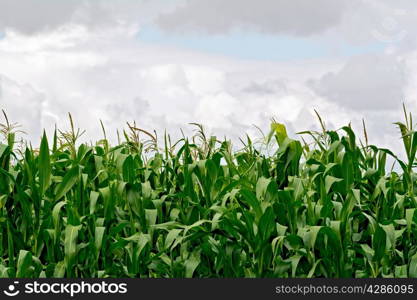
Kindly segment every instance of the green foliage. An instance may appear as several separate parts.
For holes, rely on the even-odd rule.
[[[417,277],[417,222],[415,211],[417,204],[415,161],[417,146],[417,133],[412,130],[411,118],[406,114],[406,124],[398,123],[405,148],[405,161],[401,160],[389,150],[366,144],[359,146],[356,135],[349,125],[333,132],[326,129],[320,117],[322,132],[302,132],[314,141],[309,144],[290,138],[284,125],[273,122],[270,133],[259,147],[248,137],[243,150],[234,150],[229,141],[219,141],[214,137],[207,138],[202,127],[197,124],[198,132],[190,139],[184,138],[172,145],[169,135],[164,135],[164,148],[160,148],[157,136],[129,124],[129,132],[124,132],[125,141],[114,147],[110,145],[103,126],[104,139],[94,145],[76,144],[81,132],[75,128],[71,118],[71,130],[67,132],[56,131],[52,143],[44,133],[38,150],[27,146],[17,150],[13,128],[9,123],[3,127],[4,143],[0,145],[0,277],[254,277]],[[387,171],[386,164],[389,157],[400,167]],[[262,152],[261,147],[275,150]]]

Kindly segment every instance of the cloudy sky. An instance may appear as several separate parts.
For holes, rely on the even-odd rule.
[[[38,139],[43,127],[52,132],[54,125],[65,126],[67,112],[71,112],[78,125],[86,129],[89,138],[98,137],[101,133],[99,119],[103,121],[110,135],[115,136],[115,128],[124,128],[125,122],[135,120],[140,128],[166,130],[175,135],[190,122],[200,122],[216,135],[233,137],[256,133],[253,123],[267,131],[271,116],[287,124],[291,132],[319,128],[313,109],[318,110],[330,128],[337,128],[350,122],[359,132],[362,118],[366,120],[371,142],[384,146],[400,145],[396,128],[392,123],[402,118],[402,102],[412,111],[417,112],[417,38],[417,4],[412,0],[397,1],[365,0],[227,0],[67,0],[0,0],[0,107],[6,110],[10,119],[22,124],[30,139]]]

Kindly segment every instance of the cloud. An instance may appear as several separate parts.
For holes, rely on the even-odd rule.
[[[250,29],[262,32],[277,34],[275,33],[303,36],[320,33],[339,23],[345,13],[351,6],[351,1],[346,1],[318,0],[314,1],[296,0],[291,1],[279,0],[264,0],[260,1],[244,0],[231,0],[227,1],[217,0],[201,0],[195,1],[187,0],[184,4],[172,12],[160,15],[157,19],[157,24],[167,31],[189,31],[196,32],[200,31],[212,34],[222,34],[235,29]]]
[[[123,128],[127,121],[136,120],[138,125],[145,129],[180,133],[179,128],[185,128],[189,122],[199,122],[221,135],[242,136],[254,124],[267,128],[271,116],[278,115],[288,122],[297,119],[298,106],[302,106],[308,93],[299,91],[303,87],[293,87],[290,82],[280,79],[282,71],[295,78],[298,71],[284,71],[292,64],[280,63],[248,62],[212,55],[163,47],[145,45],[136,40],[121,27],[110,30],[105,34],[100,30],[96,30],[80,25],[67,25],[52,31],[39,33],[29,36],[13,31],[0,41],[0,64],[2,72],[15,84],[8,83],[2,90],[2,104],[14,120],[21,122],[24,127],[33,131],[34,141],[40,134],[41,128],[46,128],[50,134],[56,124],[62,128],[67,126],[67,113],[71,112],[79,127],[87,130],[86,139],[101,137],[99,119],[103,120],[110,138],[115,136],[115,130]],[[306,75],[312,72],[307,65],[302,65]],[[19,108],[27,113],[18,115]],[[16,92],[10,93],[13,85]]]
[[[10,123],[19,123],[23,128],[17,128],[26,131],[28,139],[34,139],[40,136],[42,126],[43,126],[42,120],[48,118],[48,116],[42,114],[42,107],[44,102],[45,96],[28,84],[20,83],[0,74],[0,109],[4,110],[8,116]],[[1,122],[4,123],[5,121],[1,115]]]
[[[404,62],[396,56],[388,55],[366,55],[351,58],[339,72],[329,72],[317,80],[310,80],[309,83],[313,90],[319,95],[342,106],[356,110],[385,110],[399,107],[405,96],[404,92],[407,82],[407,70]]]
[[[47,29],[52,29],[72,20],[75,14],[80,7],[85,6],[85,1],[79,0],[63,1],[45,0],[41,1],[31,0],[24,1],[8,0],[2,0],[0,3],[0,27],[7,28],[13,28],[25,33],[31,33]]]
[[[87,130],[86,139],[101,137],[99,119],[103,120],[110,138],[115,137],[115,128],[122,129],[126,122],[136,120],[139,127],[149,130],[168,131],[180,135],[179,128],[188,129],[188,122],[201,122],[219,137],[226,136],[235,138],[246,133],[258,134],[252,123],[268,131],[270,118],[274,116],[286,124],[291,132],[319,127],[312,108],[318,109],[330,126],[339,127],[351,121],[360,127],[361,117],[370,117],[369,126],[379,141],[393,142],[392,135],[378,133],[381,124],[390,126],[396,115],[387,110],[400,110],[401,96],[417,95],[410,87],[409,81],[416,67],[410,69],[407,55],[399,53],[403,60],[397,60],[396,54],[358,56],[346,61],[340,58],[288,61],[252,61],[169,46],[143,43],[136,38],[138,14],[128,3],[117,5],[107,2],[104,9],[111,13],[110,22],[91,19],[93,25],[83,20],[81,12],[89,11],[83,3],[72,10],[68,6],[69,16],[55,22],[46,19],[30,31],[29,24],[8,25],[7,34],[0,42],[0,71],[3,75],[0,104],[9,112],[11,120],[19,121],[35,140],[43,127],[51,133],[56,122],[60,128],[67,126],[67,112],[71,112],[79,127]],[[243,16],[253,8],[255,15],[239,20],[240,13],[231,11],[229,2],[223,2],[224,8],[219,14],[236,14],[212,33],[244,26],[253,27],[265,32],[304,35],[316,34],[338,25],[340,17],[345,21],[346,13],[332,12],[334,19],[325,16],[319,20],[309,19],[303,10],[297,9],[289,1],[282,5],[282,10],[299,14],[297,21],[289,18],[275,21],[267,13],[264,21],[256,19],[267,6],[254,8],[248,1],[243,4]],[[162,12],[155,2],[143,1],[153,17]],[[176,11],[180,13],[194,3],[190,2]],[[301,6],[312,13],[316,12],[315,8]],[[178,18],[178,29],[186,24]],[[190,22],[197,22],[190,10]],[[159,21],[166,17],[172,17],[176,14],[165,14]],[[329,11],[339,9],[329,4]],[[195,17],[204,12],[203,6]],[[22,33],[27,25],[29,32]],[[215,13],[208,9],[207,15]]]
[[[21,33],[28,34],[32,34],[47,31],[52,31],[61,26],[71,24],[75,24],[87,26],[90,28],[111,27],[111,26],[130,25],[138,27],[140,22],[146,22],[153,18],[157,14],[171,10],[177,4],[159,0],[139,0],[135,1],[127,0],[120,0],[116,1],[108,0],[71,0],[67,1],[45,0],[0,0],[0,32],[6,30],[15,30]]]
[[[248,85],[242,88],[242,92],[257,95],[270,95],[275,94],[280,91],[286,92],[286,88],[285,83],[277,79],[273,80],[272,80],[261,82],[252,82]]]

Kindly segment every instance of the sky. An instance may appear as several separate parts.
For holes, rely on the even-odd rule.
[[[10,120],[21,124],[28,140],[37,141],[45,128],[50,135],[56,124],[60,129],[68,126],[67,112],[71,113],[77,125],[86,130],[86,139],[101,138],[101,119],[111,139],[116,139],[116,129],[126,128],[126,122],[136,121],[137,126],[149,131],[156,130],[161,133],[166,130],[176,137],[181,129],[191,133],[191,122],[202,123],[211,134],[236,139],[246,134],[258,136],[258,127],[267,132],[271,118],[284,123],[292,134],[299,131],[320,129],[314,110],[318,111],[329,129],[337,129],[349,123],[360,133],[365,119],[370,142],[383,147],[400,147],[398,130],[393,123],[402,120],[402,103],[412,112],[417,111],[417,38],[417,4],[411,0],[390,1],[386,0],[257,0],[67,0],[0,0],[0,108],[5,110]]]

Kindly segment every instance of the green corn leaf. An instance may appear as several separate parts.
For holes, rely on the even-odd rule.
[[[25,250],[20,250],[18,258],[17,266],[17,270],[16,277],[21,278],[26,277],[26,278],[30,277],[31,273],[32,261],[32,254],[29,252]]]
[[[409,208],[411,209],[406,209],[406,215],[405,213],[407,225],[407,231],[410,232],[411,232],[411,228],[413,223],[413,219],[415,211],[415,208]]]
[[[49,186],[51,182],[51,164],[49,151],[48,140],[45,132],[44,131],[40,147],[39,158],[38,157],[39,163],[39,173],[40,191],[42,195],[44,194],[46,190]]]
[[[55,193],[55,199],[58,200],[65,196],[67,192],[69,192],[76,182],[78,181],[79,177],[79,168],[80,167],[76,166],[71,169],[66,174],[63,178],[62,182],[58,185],[56,190]]]
[[[69,277],[73,276],[77,251],[77,241],[79,230],[81,229],[81,225],[75,226],[71,225],[67,225],[65,229],[65,238],[64,245],[65,259],[65,263],[67,274]]]
[[[95,230],[95,245],[97,256],[102,247],[104,235],[106,228],[104,227],[96,227]]]
[[[200,256],[200,252],[198,251],[193,251],[190,256],[185,262],[185,277],[188,278],[192,278],[195,271],[201,261]]]
[[[372,248],[373,248],[375,252],[374,257],[373,256],[374,261],[378,261],[382,258],[385,253],[385,252],[387,245],[386,246],[387,238],[386,240],[387,235],[385,231],[382,227],[378,226],[372,238]]]
[[[61,261],[57,263],[54,269],[53,277],[56,278],[63,278],[65,275],[66,265],[64,261]]]

